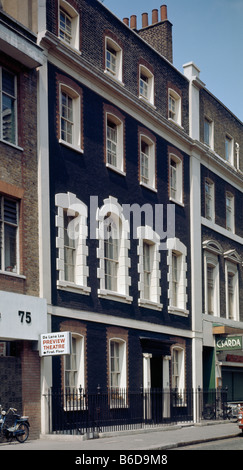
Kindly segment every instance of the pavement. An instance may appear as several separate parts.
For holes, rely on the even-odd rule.
[[[175,449],[180,447],[197,443],[242,436],[242,442],[239,447],[243,450],[243,435],[235,421],[205,421],[199,424],[181,424],[156,428],[108,433],[100,434],[98,438],[93,438],[87,439],[87,436],[53,435],[41,435],[39,439],[35,440],[30,439],[22,444],[15,441],[5,444],[0,444],[0,450],[26,450],[37,451],[64,450],[71,450],[80,451],[83,456],[83,452],[102,451],[119,451],[117,450],[142,452],[146,451],[167,450]]]

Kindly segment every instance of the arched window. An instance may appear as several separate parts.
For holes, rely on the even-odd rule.
[[[168,272],[169,288],[168,293],[169,305],[168,309],[170,313],[181,315],[188,315],[187,304],[187,279],[186,275],[187,271],[187,265],[186,261],[187,249],[185,245],[177,238],[172,238],[167,240],[168,254],[167,261],[169,270]]]
[[[61,289],[73,290],[85,294],[89,294],[90,289],[87,285],[88,273],[87,261],[88,249],[86,245],[87,235],[87,206],[72,193],[61,193],[56,194],[55,201],[57,207],[56,224],[57,229],[56,246],[58,250],[58,254],[56,263],[58,274],[57,287]]]
[[[124,217],[122,208],[115,198],[110,197],[104,201],[104,205],[99,210],[97,215],[99,224],[97,235],[99,240],[99,247],[97,250],[97,255],[99,259],[99,266],[97,275],[100,280],[100,288],[98,291],[98,296],[129,303],[133,300],[129,295],[129,288],[131,281],[129,274],[130,260],[128,255],[128,251],[130,247],[129,232],[129,223]]]
[[[137,228],[138,246],[138,251],[139,261],[138,266],[139,278],[138,289],[140,292],[140,296],[138,302],[140,306],[153,309],[162,310],[162,305],[160,301],[161,292],[160,283],[161,274],[160,269],[160,255],[159,251],[160,241],[160,237],[148,226]]]
[[[64,0],[60,0],[59,5],[59,35],[60,39],[73,48],[79,50],[80,45],[79,42],[79,14],[68,2]]]
[[[110,76],[121,82],[122,82],[122,64],[123,60],[122,54],[122,50],[118,43],[109,37],[105,37],[105,72]]]

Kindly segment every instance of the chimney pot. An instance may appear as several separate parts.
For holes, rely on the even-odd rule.
[[[148,13],[143,13],[142,16],[142,26],[143,28],[148,26]]]
[[[163,5],[160,7],[161,17],[161,21],[167,20],[167,5]]]
[[[154,24],[158,22],[158,11],[159,10],[155,9],[153,10],[152,11],[152,24]]]
[[[129,26],[129,18],[125,17],[127,18],[123,18],[123,22],[128,26]]]
[[[137,29],[137,17],[136,15],[132,15],[130,18],[130,25],[131,29]]]

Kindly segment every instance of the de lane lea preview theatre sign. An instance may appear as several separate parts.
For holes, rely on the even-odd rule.
[[[71,332],[60,332],[54,333],[48,333],[40,335],[40,356],[51,356],[71,354]]]

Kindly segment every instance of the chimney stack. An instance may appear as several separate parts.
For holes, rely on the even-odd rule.
[[[123,22],[128,26],[129,26],[129,18],[123,18]]]
[[[161,21],[163,21],[167,20],[167,7],[166,5],[162,5],[160,8],[161,17]]]
[[[156,9],[152,10],[152,24],[158,23],[158,11],[159,10]]]
[[[130,18],[130,28],[133,29],[137,29],[137,17],[136,15],[132,15]]]
[[[143,13],[142,16],[142,28],[147,27],[148,25],[148,13]]]
[[[172,23],[168,20],[167,15],[167,6],[163,4],[160,8],[160,22],[158,16],[158,9],[152,9],[152,22],[150,25],[148,22],[148,14],[143,12],[142,16],[142,28],[137,31],[139,35],[159,53],[172,63],[173,63],[172,30]],[[131,22],[130,26],[133,30],[137,28],[137,18],[134,25],[134,21],[131,16]]]

